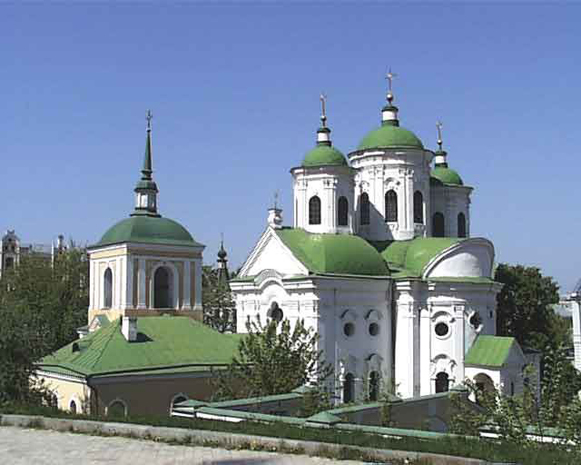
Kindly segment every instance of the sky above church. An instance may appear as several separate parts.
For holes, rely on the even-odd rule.
[[[402,126],[414,131],[428,148],[436,148],[436,120],[443,120],[444,145],[450,164],[474,190],[472,197],[471,234],[493,240],[499,262],[538,266],[567,292],[581,276],[579,241],[581,236],[580,189],[581,59],[581,4],[497,3],[394,3],[262,2],[113,4],[0,4],[1,158],[0,229],[15,229],[24,243],[49,243],[61,233],[81,244],[96,242],[110,225],[127,216],[133,209],[133,188],[139,175],[145,143],[145,111],[153,110],[154,177],[160,189],[160,213],[181,222],[205,246],[204,261],[215,261],[222,232],[232,268],[241,265],[266,226],[267,210],[278,190],[286,224],[292,224],[292,185],[289,169],[300,164],[305,153],[314,146],[319,119],[319,93],[328,95],[328,121],[335,147],[348,154],[368,132],[379,125],[385,98],[387,68],[395,71],[394,92]]]

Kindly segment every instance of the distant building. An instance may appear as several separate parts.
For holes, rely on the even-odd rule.
[[[64,242],[64,236],[59,235],[56,245],[36,244],[25,244],[21,243],[20,238],[16,235],[15,230],[8,230],[2,238],[2,246],[0,252],[0,279],[4,272],[18,265],[22,257],[30,254],[34,254],[39,257],[49,260],[53,259],[56,253],[66,249]]]

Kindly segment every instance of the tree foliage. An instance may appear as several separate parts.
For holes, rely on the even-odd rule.
[[[551,277],[543,276],[538,267],[528,267],[516,265],[501,264],[497,267],[494,280],[505,285],[497,297],[497,335],[515,337],[521,345],[532,347],[542,350],[549,342],[555,347],[555,339],[567,337],[561,333],[563,328],[551,306],[559,302],[558,286]]]
[[[227,282],[222,282],[219,277],[218,270],[208,266],[203,267],[202,284],[203,318],[204,323],[216,330],[222,333],[229,332],[233,333],[236,332],[236,305],[229,286]]]
[[[30,387],[30,376],[34,370],[34,361],[77,338],[76,328],[86,323],[86,313],[88,305],[88,265],[85,250],[71,247],[55,257],[54,261],[32,254],[21,257],[19,265],[3,274],[0,285],[0,401],[25,402],[39,398],[39,391]]]
[[[298,387],[305,385],[320,387],[332,373],[332,367],[322,360],[322,352],[317,349],[318,336],[311,328],[306,328],[302,320],[297,320],[293,328],[287,318],[280,322],[272,319],[264,326],[258,319],[247,323],[247,334],[241,337],[237,354],[234,358],[226,374],[218,377],[218,395],[223,398],[242,398],[280,394],[289,392]]]
[[[536,386],[532,383],[525,383],[521,394],[513,396],[501,394],[498,389],[486,391],[479,390],[474,383],[469,380],[464,382],[481,407],[477,410],[455,398],[454,403],[455,413],[452,418],[451,431],[455,433],[478,436],[480,427],[494,426],[500,440],[518,445],[524,448],[536,448],[540,443],[531,436],[533,432],[542,439],[549,432],[548,428],[555,428],[561,437],[560,441],[569,447],[575,442],[575,453],[581,454],[581,402],[576,393],[580,386],[571,388],[572,381],[569,370],[571,363],[566,357],[566,350],[562,347],[547,352],[547,369],[542,376],[540,386]],[[524,373],[530,375],[534,373]]]

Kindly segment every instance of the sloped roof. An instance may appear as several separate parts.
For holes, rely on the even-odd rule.
[[[484,335],[479,335],[476,339],[466,355],[465,362],[466,365],[474,365],[500,368],[506,363],[511,349],[516,342],[516,339],[512,337],[507,337]]]
[[[309,233],[302,229],[284,228],[275,231],[278,236],[291,251],[295,257],[303,263],[311,273],[320,274],[335,274],[377,276],[386,276],[390,274],[389,270],[381,255],[366,240],[354,235],[320,234]]]
[[[419,237],[412,240],[402,241],[371,241],[369,242],[379,251],[391,270],[397,270],[407,277],[421,277],[423,270],[430,261],[446,249],[464,240],[460,238],[437,238],[429,237],[427,238]]]
[[[121,332],[120,318],[83,338],[67,345],[42,359],[37,365],[41,370],[89,376],[117,375],[130,372],[177,372],[206,370],[212,365],[227,365],[236,353],[240,335],[222,334],[188,317],[145,317],[138,319],[138,341],[128,343]],[[78,350],[73,351],[73,344]]]

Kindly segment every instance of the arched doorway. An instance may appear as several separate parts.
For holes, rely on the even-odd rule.
[[[123,417],[127,415],[127,409],[125,404],[120,400],[115,400],[108,406],[107,411],[107,416],[118,417]]]
[[[155,271],[154,278],[154,308],[173,308],[172,289],[172,277],[171,272],[167,267],[162,266]]]
[[[449,389],[449,376],[446,372],[441,372],[436,375],[435,382],[435,387],[436,393],[447,392]]]
[[[445,221],[444,216],[441,212],[437,212],[433,214],[432,231],[432,237],[445,237]]]
[[[480,397],[485,393],[492,394],[495,390],[495,386],[493,380],[487,374],[483,373],[478,373],[474,378],[474,383],[476,387],[476,402],[480,404]]]
[[[269,310],[267,314],[270,318],[278,322],[282,321],[283,317],[284,319],[284,314],[282,310],[279,306],[277,302],[273,301],[275,302],[272,302]]]
[[[380,374],[376,371],[372,371],[369,376],[369,401],[376,401],[379,399],[380,383]]]
[[[77,412],[77,406],[75,401],[73,400],[71,400],[69,407],[70,412],[74,414],[78,413]]]
[[[345,403],[354,402],[355,380],[353,374],[347,373],[344,378],[343,387],[343,402]]]

